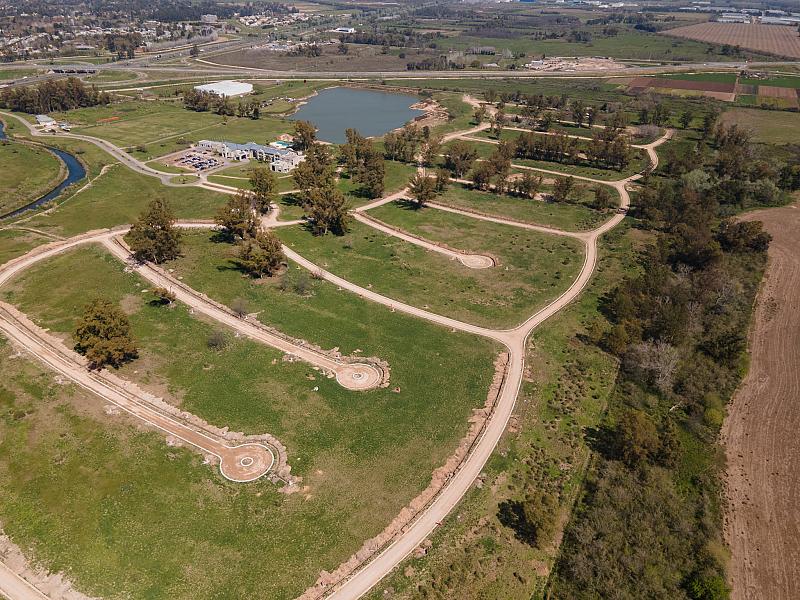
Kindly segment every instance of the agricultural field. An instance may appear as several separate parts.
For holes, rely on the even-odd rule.
[[[736,124],[750,131],[754,141],[767,144],[797,144],[797,132],[800,127],[800,114],[792,112],[771,111],[743,108],[735,108],[724,112],[721,118],[725,124]]]
[[[735,46],[775,56],[794,58],[800,58],[800,37],[798,37],[796,28],[787,26],[732,23],[713,23],[709,22],[666,30],[665,35],[721,45]]]

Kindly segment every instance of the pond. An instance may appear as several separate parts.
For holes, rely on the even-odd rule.
[[[84,167],[74,155],[59,149],[47,146],[47,150],[53,153],[63,162],[67,169],[67,176],[61,183],[48,193],[33,201],[6,214],[0,215],[0,219],[11,218],[19,215],[26,211],[34,209],[50,202],[60,196],[64,189],[84,178],[86,174]],[[2,121],[0,121],[0,140],[7,139]]]
[[[370,90],[336,87],[323,90],[313,97],[294,114],[289,119],[310,121],[318,128],[318,139],[329,142],[340,143],[346,142],[345,129],[354,128],[362,135],[369,137],[381,136],[386,133],[402,126],[407,122],[424,113],[424,111],[409,108],[420,99],[410,94],[399,94]]]

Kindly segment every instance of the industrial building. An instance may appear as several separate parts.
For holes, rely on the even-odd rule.
[[[252,93],[253,89],[253,85],[249,83],[241,82],[230,80],[216,82],[197,86],[193,88],[199,91],[208,92],[223,97],[233,97],[246,95]]]

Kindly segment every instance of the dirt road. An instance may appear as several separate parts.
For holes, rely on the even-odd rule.
[[[624,220],[624,214],[617,213],[597,229],[588,232],[574,233],[549,229],[548,233],[580,238],[585,244],[584,264],[578,276],[561,296],[516,327],[508,330],[494,330],[469,324],[396,301],[351,283],[328,272],[284,246],[286,256],[321,277],[367,299],[449,328],[479,335],[498,341],[507,347],[509,356],[506,377],[493,412],[490,416],[481,435],[457,470],[437,497],[380,553],[354,573],[350,573],[335,586],[335,591],[330,588],[320,590],[322,594],[341,599],[359,598],[390,572],[424,540],[456,506],[483,468],[504,431],[515,404],[525,367],[525,348],[528,337],[538,325],[567,306],[578,297],[590,280],[597,262],[597,242],[601,236]],[[633,176],[616,182],[596,181],[619,190],[623,212],[629,206],[629,197],[625,184],[639,179],[641,175]],[[54,351],[57,344],[50,343],[39,334],[26,341],[33,347],[40,343],[42,352]],[[654,168],[658,159],[654,149],[672,136],[669,130],[665,135],[646,147]],[[401,197],[406,192],[403,190],[386,198],[377,200],[357,210],[361,212]],[[123,232],[102,233],[97,241],[109,244],[112,237]],[[145,268],[155,281],[162,282],[163,273]],[[517,227],[533,227],[501,219],[491,220]],[[184,301],[193,302],[192,290],[188,289]],[[0,284],[11,275],[0,271]],[[12,319],[0,319],[0,325],[8,326]],[[87,240],[73,240],[67,242],[78,244]],[[108,398],[108,394],[95,390],[100,396]],[[454,137],[475,131],[450,134]],[[3,265],[3,270],[20,260]],[[417,238],[413,243],[425,242]]]
[[[800,498],[800,205],[754,212],[746,216],[744,220],[762,220],[773,238],[769,253],[769,263],[759,296],[750,341],[751,360],[749,373],[731,403],[722,434],[727,460],[726,487],[728,506],[725,522],[725,535],[731,550],[730,577],[734,600],[795,600],[800,597],[800,511],[797,505]]]

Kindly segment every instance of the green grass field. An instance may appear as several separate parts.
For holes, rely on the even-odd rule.
[[[248,432],[271,432],[286,443],[294,473],[304,476],[302,492],[286,497],[267,481],[246,485],[227,483],[195,453],[166,446],[160,434],[140,432],[102,414],[102,399],[85,398],[80,405],[92,418],[76,414],[64,392],[43,393],[49,403],[25,402],[25,396],[0,390],[0,414],[36,414],[23,420],[0,419],[0,516],[7,534],[50,570],[66,570],[73,581],[94,595],[159,598],[242,597],[293,598],[314,581],[319,570],[333,568],[379,530],[428,483],[432,469],[441,464],[465,432],[470,409],[483,404],[492,374],[493,344],[403,316],[314,280],[311,296],[280,290],[276,280],[257,285],[224,266],[227,261],[215,253],[228,247],[208,241],[208,232],[188,235],[186,257],[174,266],[195,286],[201,278],[222,294],[242,293],[260,310],[259,318],[293,335],[350,353],[357,348],[388,360],[392,369],[391,387],[364,393],[349,392],[303,363],[285,362],[275,350],[228,334],[229,346],[223,351],[210,350],[205,341],[216,326],[192,317],[184,307],[157,308],[147,304],[142,281],[100,248],[85,247],[33,267],[3,294],[43,325],[68,337],[86,299],[101,294],[121,303],[129,314],[142,357],[119,372],[212,422]],[[13,377],[4,367],[4,382],[34,387],[37,381]],[[269,569],[254,568],[269,557]]]
[[[596,314],[600,300],[634,261],[631,252],[639,232],[623,228],[602,238],[597,273],[585,292],[576,302],[534,331],[526,360],[532,371],[520,391],[512,426],[502,438],[486,467],[483,486],[472,488],[454,513],[449,516],[432,538],[433,544],[424,558],[409,558],[365,597],[369,600],[381,600],[385,589],[393,589],[392,599],[405,600],[438,596],[439,591],[447,589],[447,597],[522,600],[545,597],[544,587],[558,547],[548,543],[544,548],[535,547],[517,538],[512,529],[503,525],[497,515],[504,501],[520,501],[532,490],[559,491],[559,512],[562,522],[566,522],[576,495],[581,487],[590,450],[584,430],[598,426],[613,386],[616,362],[585,339],[586,328]]]
[[[563,38],[548,40],[535,40],[525,36],[510,39],[481,37],[473,37],[466,35],[445,39],[437,42],[440,48],[461,50],[476,46],[493,46],[499,49],[508,49],[515,53],[522,52],[530,57],[539,55],[554,56],[600,56],[624,59],[640,59],[664,61],[688,61],[701,62],[709,59],[707,52],[709,44],[688,40],[670,38],[653,33],[642,32],[631,29],[625,29],[617,35],[612,37],[595,36],[590,43],[572,43]],[[735,60],[735,57],[715,56],[715,60]]]
[[[41,147],[29,146],[21,143],[5,142],[0,142],[0,214],[5,214],[47,193],[57,185],[66,175],[66,170],[54,154]]]
[[[168,199],[178,217],[188,219],[213,217],[217,208],[226,201],[226,195],[194,187],[178,188],[163,186],[158,179],[137,173],[115,162],[109,155],[91,144],[62,138],[52,143],[74,153],[86,164],[88,177],[93,181],[87,188],[85,180],[66,190],[58,200],[59,206],[53,213],[33,216],[26,224],[63,236],[69,236],[94,229],[129,223],[136,219],[149,202],[159,197]],[[100,173],[105,165],[106,173]]]
[[[508,195],[477,191],[458,184],[452,184],[445,193],[435,200],[439,203],[490,215],[508,218],[528,223],[553,227],[569,231],[579,231],[595,228],[608,217],[604,214],[580,204],[566,204],[538,201]]]
[[[792,112],[776,111],[741,108],[737,108],[726,111],[721,118],[725,124],[736,124],[752,132],[754,141],[769,144],[788,144],[797,142],[800,129],[800,114]]]
[[[721,83],[735,83],[738,77],[737,73],[727,72],[709,72],[705,73],[683,73],[661,74],[655,76],[661,78],[688,81],[712,82]]]
[[[43,236],[29,231],[13,229],[0,229],[0,264],[4,264],[10,260],[23,254],[37,246],[52,241]]]
[[[56,118],[69,120],[73,125],[73,131],[107,140],[118,146],[134,150],[134,155],[148,160],[174,151],[187,146],[189,142],[205,139],[213,139],[244,143],[250,141],[265,143],[274,140],[278,135],[291,131],[292,127],[288,122],[270,117],[254,120],[246,118],[224,117],[208,112],[197,112],[186,110],[182,105],[163,101],[150,102],[130,101],[106,106],[86,108],[57,114]],[[139,151],[140,146],[144,148],[144,152]]]
[[[429,308],[431,311],[479,325],[506,327],[517,325],[550,300],[556,297],[570,285],[583,262],[582,247],[575,240],[540,234],[508,227],[497,229],[491,237],[480,236],[485,248],[501,257],[504,267],[480,270],[468,269],[459,262],[380,232],[358,222],[353,222],[350,233],[343,237],[329,236],[315,238],[301,226],[282,228],[276,232],[283,241],[303,256],[347,280],[412,305]],[[453,220],[450,225],[455,229],[459,221]]]

